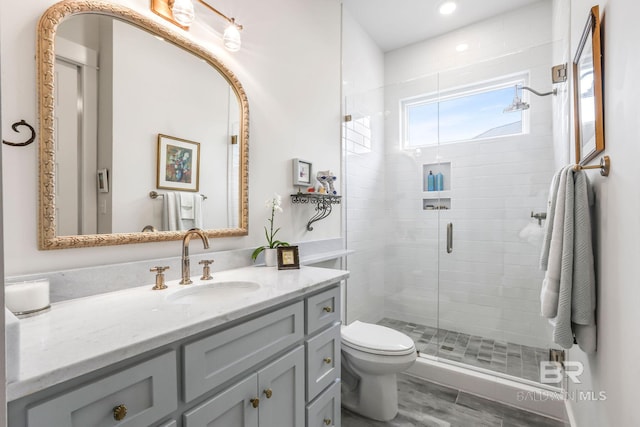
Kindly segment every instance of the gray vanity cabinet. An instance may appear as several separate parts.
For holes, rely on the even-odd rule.
[[[9,425],[13,427],[265,427],[340,427],[340,295],[338,283],[333,283],[314,293],[294,296],[289,300],[242,319],[236,319],[231,326],[219,325],[208,331],[184,338],[138,356],[130,362],[124,361],[13,401],[9,403]],[[116,415],[120,407],[123,411],[119,420]]]
[[[304,378],[304,348],[301,346],[228,388],[184,414],[184,427],[199,427],[203,426],[214,427],[298,427],[304,425],[305,419]]]

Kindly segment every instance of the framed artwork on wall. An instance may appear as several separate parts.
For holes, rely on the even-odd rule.
[[[599,8],[596,4],[591,9],[573,61],[574,107],[574,123],[576,163],[585,165],[605,149],[604,135],[603,108],[602,64],[600,38],[600,29]]]
[[[196,142],[161,134],[158,134],[158,141],[157,166],[157,188],[181,191],[190,191],[195,192],[199,191],[200,151],[200,144]]]
[[[311,184],[312,163],[298,159],[293,159],[293,186],[310,186]]]

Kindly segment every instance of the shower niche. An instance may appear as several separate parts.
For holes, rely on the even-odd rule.
[[[423,210],[446,210],[451,209],[451,162],[441,162],[437,163],[423,164],[422,168]]]

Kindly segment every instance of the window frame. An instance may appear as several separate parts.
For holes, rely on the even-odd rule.
[[[399,100],[400,132],[400,145],[402,150],[413,150],[417,148],[425,148],[458,143],[482,141],[499,138],[524,136],[530,133],[529,122],[530,124],[529,109],[522,111],[522,132],[513,134],[447,141],[441,141],[438,127],[438,137],[436,142],[431,144],[408,145],[409,116],[408,109],[413,106],[431,104],[437,104],[437,115],[438,125],[440,121],[440,103],[442,102],[515,86],[528,86],[529,72],[523,72],[485,81],[477,82],[472,84],[454,87],[441,92],[439,91],[426,93],[403,98]],[[521,99],[525,102],[529,102],[530,95],[528,91],[521,91]]]

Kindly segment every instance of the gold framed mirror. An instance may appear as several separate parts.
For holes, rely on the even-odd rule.
[[[37,85],[39,97],[39,248],[44,250],[179,240],[193,223],[193,198],[177,195],[182,204],[168,206],[166,190],[155,191],[161,169],[157,163],[159,135],[167,134],[199,143],[199,190],[197,194],[200,224],[210,238],[248,235],[248,163],[249,113],[247,96],[240,82],[230,69],[207,50],[178,33],[126,7],[100,0],[66,1],[51,6],[42,16],[38,24],[37,61]],[[166,226],[167,209],[177,209],[178,226]],[[181,172],[171,175],[167,173],[166,180],[176,182],[192,175]],[[175,151],[186,157],[189,147],[178,147]],[[81,93],[63,91],[67,87],[82,87]],[[166,170],[175,169],[172,158],[166,161]]]
[[[592,6],[587,21],[573,61],[574,97],[574,119],[576,164],[585,165],[605,149],[604,132],[602,76],[602,62],[601,55],[599,6]]]

